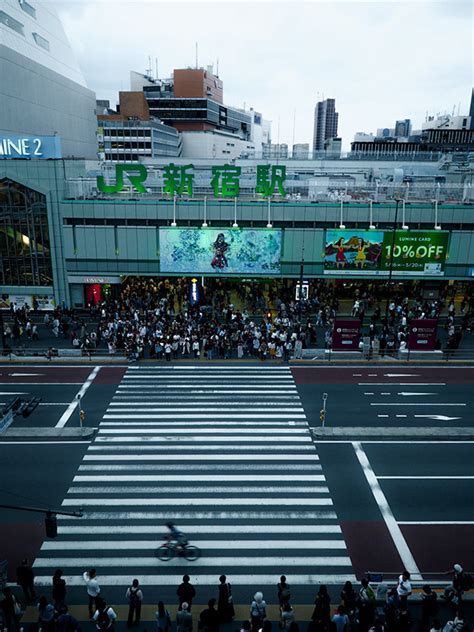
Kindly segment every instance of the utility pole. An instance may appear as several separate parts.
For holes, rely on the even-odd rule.
[[[322,426],[323,430],[325,427],[326,408],[327,398],[328,397],[327,393],[323,393],[322,402],[322,408],[320,411],[320,419]]]
[[[394,250],[396,234],[398,215],[398,210],[400,201],[397,197],[396,201],[395,214],[392,231],[392,237],[390,257],[389,271],[387,292],[387,296],[385,314],[385,319],[386,325],[388,328],[388,321],[389,305],[391,294],[391,288],[393,269]]]

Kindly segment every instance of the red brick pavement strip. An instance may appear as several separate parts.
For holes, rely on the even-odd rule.
[[[75,383],[80,384],[84,382],[90,374],[94,367],[52,367],[46,366],[31,367],[27,366],[13,367],[0,367],[0,383],[42,383],[46,384],[51,383]]]
[[[474,525],[461,525],[445,523],[441,525],[429,525],[425,524],[413,525],[399,525],[419,568],[426,573],[435,573],[452,569],[453,563],[459,563],[468,571],[474,571]],[[466,498],[466,502],[472,503],[472,499]]]
[[[342,521],[340,525],[356,577],[360,579],[366,576],[368,571],[375,572],[402,568],[403,564],[384,521]]]
[[[437,367],[400,367],[374,366],[361,368],[356,366],[347,368],[337,367],[296,367],[292,366],[291,371],[296,384],[343,384],[374,383],[395,384],[400,382],[413,384],[429,382],[441,382],[449,384],[474,384],[474,368],[464,367],[455,368]],[[391,373],[393,377],[386,375]]]
[[[120,367],[102,367],[95,378],[93,384],[101,384],[114,385],[118,384],[122,381],[123,377],[127,370],[126,368]]]

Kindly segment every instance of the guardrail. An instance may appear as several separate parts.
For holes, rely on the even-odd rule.
[[[304,348],[301,355],[297,357],[293,354],[290,359],[295,361],[302,360],[310,360],[327,363],[342,361],[373,362],[391,361],[396,363],[455,362],[474,362],[474,349],[441,349],[433,351],[411,351],[413,350],[374,352],[370,350],[336,351],[324,348]],[[143,360],[150,361],[165,362],[164,355],[161,360],[151,357],[147,351],[143,357],[139,358],[129,354],[124,350],[116,350],[114,354],[109,353],[107,348],[103,347],[86,350],[71,348],[54,348],[50,354],[50,348],[29,348],[22,347],[0,351],[0,361],[20,361],[27,358],[42,359],[52,361],[59,359],[63,360],[86,359],[90,361],[100,356],[101,360],[119,358],[125,361],[138,361]],[[183,357],[180,353],[177,358],[172,357],[171,361],[194,360],[193,354]],[[251,355],[245,355],[242,360],[262,360],[262,358]],[[214,354],[211,361],[223,361],[228,358],[218,357]],[[274,361],[285,362],[279,357],[272,361],[268,355],[263,362]],[[230,360],[237,358],[237,351],[233,350]],[[208,360],[202,350],[199,360]]]

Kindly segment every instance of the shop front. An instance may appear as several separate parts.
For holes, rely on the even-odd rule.
[[[116,298],[120,296],[122,278],[118,276],[97,275],[79,276],[69,275],[68,279],[71,301],[71,307],[78,308],[95,306],[108,298]]]

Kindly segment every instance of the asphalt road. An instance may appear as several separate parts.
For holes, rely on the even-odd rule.
[[[34,558],[38,582],[48,587],[54,568],[63,567],[68,583],[71,604],[85,601],[81,572],[95,565],[108,601],[123,604],[125,587],[135,575],[159,597],[173,603],[176,586],[183,572],[188,572],[205,596],[223,571],[233,584],[236,602],[246,603],[254,590],[262,587],[272,593],[279,574],[285,573],[294,588],[296,602],[309,604],[320,581],[338,587],[345,578],[356,580],[369,571],[399,572],[405,565],[425,579],[459,561],[474,570],[473,442],[341,442],[313,444],[308,426],[318,424],[321,393],[328,392],[328,423],[347,425],[470,424],[472,369],[412,367],[408,369],[340,367],[307,368],[264,365],[179,365],[104,367],[57,368],[40,366],[0,369],[0,392],[34,392],[50,405],[38,408],[26,422],[36,425],[77,424],[78,409],[69,410],[79,392],[87,385],[82,400],[89,424],[99,426],[99,432],[92,444],[50,443],[20,445],[0,442],[0,504],[22,503],[73,510],[84,507],[84,518],[59,518],[59,536],[46,541],[38,515],[3,510],[0,529],[0,556],[9,560],[10,573],[24,554]],[[167,518],[173,519],[203,551],[202,559],[192,563],[179,559],[164,564],[154,556]],[[461,418],[445,420],[413,417],[425,413]],[[402,392],[433,392],[429,395],[398,395]],[[402,403],[393,414],[387,403]]]

